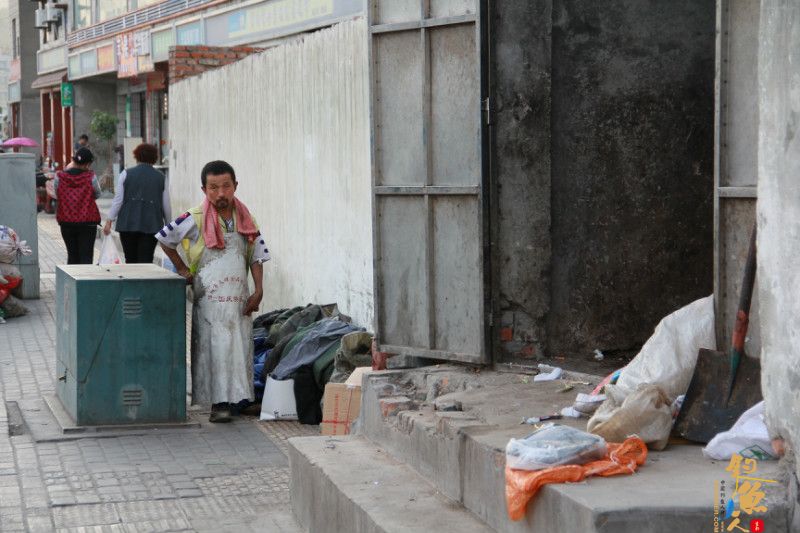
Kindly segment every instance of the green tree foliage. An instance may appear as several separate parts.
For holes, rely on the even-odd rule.
[[[104,187],[108,189],[113,189],[113,174],[112,167],[114,144],[114,140],[116,136],[118,119],[115,115],[103,111],[95,110],[92,114],[90,125],[90,132],[97,138],[106,143],[107,147],[107,166],[103,173],[102,180]]]

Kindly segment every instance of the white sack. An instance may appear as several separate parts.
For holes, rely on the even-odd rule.
[[[625,395],[630,394],[642,383],[658,384],[671,400],[686,393],[695,369],[699,348],[716,349],[714,318],[713,295],[698,300],[674,312],[666,317],[657,325],[653,334],[644,345],[637,356],[624,368],[616,384],[616,388]]]
[[[294,379],[280,380],[276,380],[269,376],[266,381],[264,395],[262,401],[262,407],[260,416],[260,420],[298,420],[294,388]]]
[[[764,402],[762,401],[743,413],[735,423],[730,430],[717,434],[707,445],[703,450],[703,455],[708,458],[719,460],[729,460],[735,453],[747,458],[754,458],[758,460],[773,459],[771,441],[767,427],[764,421]]]

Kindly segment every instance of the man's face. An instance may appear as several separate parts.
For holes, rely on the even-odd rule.
[[[226,173],[218,175],[208,174],[206,177],[206,186],[202,188],[209,202],[218,210],[223,210],[232,205],[233,200],[237,185],[230,173]]]
[[[82,138],[79,140],[79,144],[84,147],[88,144],[88,141],[86,139]]]

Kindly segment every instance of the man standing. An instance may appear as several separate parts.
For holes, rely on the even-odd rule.
[[[263,262],[269,260],[269,252],[253,218],[244,204],[235,197],[237,183],[234,169],[225,161],[212,161],[203,168],[201,174],[202,189],[206,197],[204,202],[165,226],[156,236],[163,250],[176,267],[177,271],[193,285],[194,299],[191,350],[192,404],[212,404],[211,422],[230,422],[232,405],[244,399],[253,400],[253,365],[252,322],[249,315],[259,307],[263,294]],[[247,277],[248,266],[256,289],[250,295]],[[183,242],[188,266],[175,249]]]
[[[88,135],[84,134],[80,135],[78,140],[75,144],[74,147],[75,151],[79,150],[81,148],[89,148],[89,139]]]

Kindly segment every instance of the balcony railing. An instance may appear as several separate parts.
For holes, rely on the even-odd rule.
[[[67,42],[71,45],[98,38],[110,36],[142,24],[156,22],[164,18],[177,14],[182,11],[207,4],[215,0],[169,0],[164,2],[85,28],[72,31],[67,35]]]

